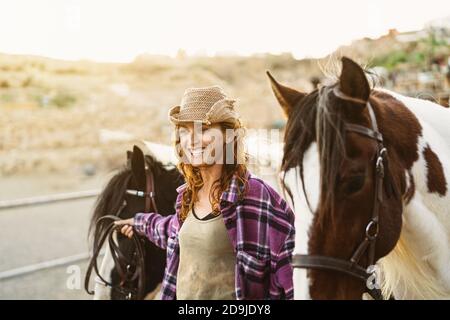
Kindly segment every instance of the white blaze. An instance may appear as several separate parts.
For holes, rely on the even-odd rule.
[[[286,183],[293,195],[294,200],[294,204],[290,203],[291,207],[295,213],[295,223],[296,233],[294,254],[308,254],[308,244],[309,238],[308,234],[313,218],[313,214],[309,208],[305,198],[301,182],[298,168],[293,168],[286,172]],[[304,168],[304,175],[306,194],[314,212],[317,207],[319,196],[319,158],[316,143],[313,143],[306,152],[303,162]],[[309,281],[307,277],[307,269],[294,269],[294,299],[310,299],[309,290]],[[289,196],[287,201],[290,201]]]

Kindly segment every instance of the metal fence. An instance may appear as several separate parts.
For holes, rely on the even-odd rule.
[[[78,191],[78,192],[65,193],[50,195],[33,197],[21,199],[8,200],[4,200],[0,201],[0,210],[16,208],[21,207],[31,206],[45,204],[49,204],[59,202],[75,200],[89,198],[98,196],[100,194],[100,190],[95,189],[95,190]]]
[[[0,210],[3,210],[16,208],[32,206],[50,204],[60,202],[70,201],[95,197],[100,194],[101,190],[96,189],[94,190],[90,190],[41,196],[20,199],[8,200],[4,200],[0,201]],[[89,252],[75,255],[42,262],[0,272],[0,281],[22,276],[42,270],[58,267],[89,259],[90,257]]]

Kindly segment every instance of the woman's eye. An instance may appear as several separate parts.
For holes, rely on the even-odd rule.
[[[183,136],[188,134],[188,130],[183,128],[180,128],[179,131],[179,135]]]
[[[343,186],[345,194],[349,195],[354,193],[360,190],[364,186],[365,176],[363,175],[358,175],[356,176],[352,176],[344,179],[343,182]]]

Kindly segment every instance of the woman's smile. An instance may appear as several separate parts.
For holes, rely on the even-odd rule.
[[[203,154],[203,153],[206,148],[207,147],[198,147],[196,148],[189,148],[188,150],[191,154],[191,155],[195,156],[199,156]]]

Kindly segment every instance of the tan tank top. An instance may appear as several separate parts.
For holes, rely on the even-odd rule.
[[[199,220],[190,211],[179,232],[180,258],[177,277],[177,299],[184,300],[188,299],[197,300],[232,300],[236,299],[235,292],[235,263],[236,257],[231,244],[223,219],[221,215],[208,220]]]

